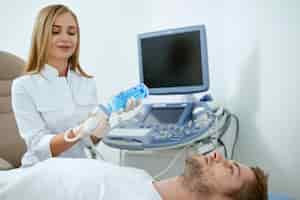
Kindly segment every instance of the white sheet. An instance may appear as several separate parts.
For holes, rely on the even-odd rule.
[[[52,158],[28,168],[24,168],[7,171],[0,171],[0,200],[7,200],[28,199],[33,200],[61,200],[120,200],[160,200],[161,198],[152,185],[152,178],[142,170],[117,166],[97,160],[85,159],[74,159]]]

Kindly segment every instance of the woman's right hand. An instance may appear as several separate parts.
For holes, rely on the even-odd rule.
[[[75,137],[70,138],[68,133],[71,131],[66,132],[64,139],[68,142],[72,142],[84,137],[89,136],[94,136],[100,139],[101,138],[105,136],[110,130],[110,126],[108,117],[103,111],[99,110],[98,111],[91,114],[87,119],[77,126],[70,130],[75,134]]]

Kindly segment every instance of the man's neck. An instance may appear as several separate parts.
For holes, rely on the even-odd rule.
[[[66,76],[66,72],[68,65],[68,60],[64,59],[59,60],[57,59],[53,60],[55,59],[50,59],[47,61],[47,65],[48,64],[54,67],[58,70],[59,74],[59,76]]]
[[[188,191],[182,186],[181,177],[174,177],[172,178],[166,179],[161,181],[155,182],[153,184],[155,188],[158,192],[162,198],[164,200],[178,200],[187,199],[192,200],[193,198],[191,192]]]

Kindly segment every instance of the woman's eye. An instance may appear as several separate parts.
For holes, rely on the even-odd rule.
[[[76,35],[76,32],[68,32],[68,34],[74,36],[72,35]]]
[[[56,35],[54,34],[59,34],[59,31],[52,31],[52,34]]]

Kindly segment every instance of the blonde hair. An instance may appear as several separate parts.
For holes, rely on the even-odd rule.
[[[49,41],[52,35],[52,27],[57,17],[58,16],[64,13],[69,13],[73,16],[78,28],[77,41],[77,45],[74,54],[70,57],[68,61],[70,65],[70,69],[78,72],[83,76],[90,78],[93,77],[82,71],[84,70],[80,67],[79,60],[79,55],[80,39],[78,19],[72,10],[70,10],[66,5],[56,4],[45,7],[41,9],[36,19],[33,30],[32,37],[31,45],[28,62],[25,66],[25,73],[34,74],[39,73],[43,68],[46,63],[48,53]]]

